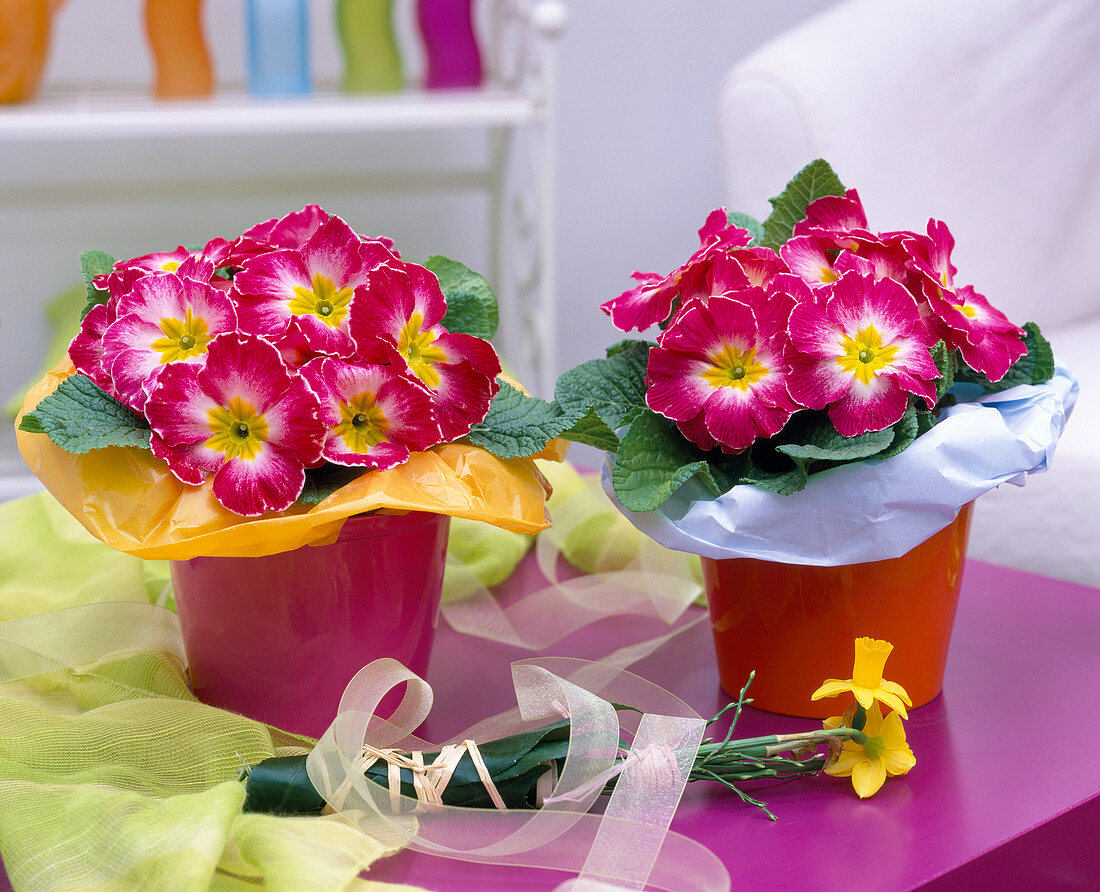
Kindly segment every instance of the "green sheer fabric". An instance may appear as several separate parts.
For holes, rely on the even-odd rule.
[[[175,615],[166,606],[166,567],[123,555],[96,541],[44,494],[0,504],[0,669],[0,852],[14,889],[151,890],[264,888],[289,890],[370,888],[377,885],[358,879],[361,871],[394,849],[332,818],[288,818],[242,814],[243,786],[236,778],[244,765],[270,756],[302,751],[313,743],[197,702],[187,688]]]

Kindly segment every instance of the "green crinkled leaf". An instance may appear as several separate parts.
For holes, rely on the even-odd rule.
[[[923,432],[921,415],[930,416],[934,424],[934,412],[918,407],[916,398],[911,398],[902,418],[888,429],[893,433],[893,440],[888,447],[873,457],[882,460],[899,454],[909,447],[918,436]]]
[[[303,489],[297,500],[297,504],[316,505],[353,480],[367,473],[368,469],[361,466],[344,466],[328,463],[319,467],[306,469],[306,477]]]
[[[97,289],[93,283],[94,278],[111,272],[116,261],[114,257],[102,251],[96,250],[86,250],[81,253],[79,260],[82,277],[85,285],[87,301],[81,313],[81,319],[95,306],[106,303],[109,296],[107,292]]]
[[[937,421],[937,412],[918,409],[916,413],[917,429],[914,439],[922,435],[932,429],[935,425]]]
[[[495,335],[499,324],[499,311],[497,298],[485,277],[471,270],[462,263],[440,256],[431,256],[424,265],[436,275],[449,306],[442,323],[447,330],[489,339]]]
[[[1050,343],[1042,334],[1038,325],[1033,322],[1027,322],[1023,327],[1026,332],[1025,341],[1028,351],[1025,357],[1030,367],[1030,379],[1027,383],[1034,385],[1047,382],[1053,377],[1055,369],[1054,353]]]
[[[854,437],[844,437],[835,431],[830,423],[819,427],[810,439],[802,443],[789,443],[776,446],[777,451],[787,456],[796,464],[792,471],[778,475],[767,475],[760,480],[759,484],[782,494],[790,494],[806,487],[810,473],[840,464],[864,459],[878,454],[890,447],[894,440],[893,429],[867,433]]]
[[[959,364],[957,351],[950,349],[941,339],[930,350],[934,362],[942,377],[936,380],[937,398],[937,404],[941,401],[953,385],[955,380],[955,374]]]
[[[593,447],[605,451],[616,451],[620,442],[618,436],[600,417],[594,408],[589,408],[586,413],[560,435],[573,442]]]
[[[763,224],[764,234],[759,244],[777,250],[790,239],[794,226],[804,218],[806,207],[814,201],[828,195],[845,195],[845,188],[829,164],[822,159],[816,159],[805,166],[787,185],[781,194],[769,200],[774,209]]]
[[[739,212],[727,212],[727,220],[729,224],[747,230],[752,237],[750,246],[760,245],[765,235],[763,224],[750,215]]]
[[[741,482],[747,485],[754,485],[771,492],[781,495],[789,495],[800,491],[807,486],[807,475],[803,467],[797,464],[785,471],[774,471],[766,470],[754,465],[750,466]]]
[[[56,446],[70,453],[79,454],[110,446],[149,448],[150,432],[148,424],[144,419],[106,393],[83,374],[75,374],[63,380],[54,392],[42,400],[34,410],[26,415],[19,426],[21,430],[37,433],[45,433]]]
[[[674,492],[695,475],[699,475],[704,485],[718,496],[722,490],[703,454],[689,443],[669,421],[647,409],[636,418],[622,438],[616,456],[612,477],[613,488],[620,503],[629,510],[639,512],[656,510],[668,500]]]
[[[501,379],[499,392],[495,396],[485,419],[473,427],[467,437],[471,443],[484,448],[495,455],[505,458],[525,456],[540,452],[548,442],[558,436],[574,422],[575,418],[563,412],[558,405],[526,394]]]
[[[563,373],[557,380],[554,397],[564,413],[577,420],[583,419],[592,409],[611,431],[627,426],[645,409],[645,375],[651,343],[636,340],[631,344],[617,345],[616,352],[604,359],[590,360]]]

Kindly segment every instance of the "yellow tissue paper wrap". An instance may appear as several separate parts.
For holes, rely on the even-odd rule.
[[[352,481],[315,506],[297,505],[277,515],[246,519],[226,509],[212,495],[212,479],[197,487],[182,483],[150,451],[134,448],[110,447],[75,456],[57,447],[46,435],[17,432],[19,450],[34,473],[65,508],[97,538],[119,551],[149,560],[184,560],[199,556],[261,556],[333,542],[347,517],[375,510],[432,512],[481,521],[518,533],[535,533],[550,526],[545,507],[549,486],[531,458],[501,459],[476,446],[455,443],[412,454],[407,463],[388,471],[371,471]],[[32,410],[74,371],[66,359],[27,393],[19,417]]]

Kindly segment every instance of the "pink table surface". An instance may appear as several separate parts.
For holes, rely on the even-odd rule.
[[[918,764],[908,776],[890,779],[876,797],[860,802],[846,780],[824,777],[753,787],[750,792],[768,802],[778,823],[719,788],[692,784],[688,789],[671,827],[706,845],[726,863],[736,889],[1052,889],[1097,888],[1100,866],[1100,762],[1093,753],[1100,726],[1097,708],[1100,691],[1100,590],[971,561],[967,564],[943,695],[912,713],[906,729]],[[502,645],[461,636],[441,624],[428,678],[435,690],[435,709],[422,730],[423,736],[440,741],[484,717],[514,705],[508,663],[531,655]],[[561,872],[471,864],[404,851],[373,866],[368,879],[412,884],[430,890],[550,889],[568,877]],[[701,622],[632,670],[676,692],[702,714],[711,715],[729,700],[718,685],[709,627]],[[652,621],[627,618],[595,625],[554,646],[553,654],[597,658],[629,640],[661,631]],[[748,708],[738,726],[738,737],[811,728],[819,723],[773,715]]]
[[[919,763],[908,776],[890,779],[874,798],[860,802],[846,780],[824,777],[754,787],[751,792],[768,803],[778,823],[718,787],[693,784],[687,790],[671,828],[703,843],[726,862],[735,888],[901,890],[930,885],[937,889],[1097,888],[1100,878],[1100,763],[1091,752],[1100,729],[1100,590],[971,561],[967,564],[943,693],[929,704],[911,712],[906,731]],[[513,705],[507,664],[526,655],[508,647],[464,639],[441,627],[429,675],[437,699],[424,735],[435,740],[457,732],[476,719]],[[371,868],[370,879],[414,884],[431,890],[551,888],[567,877],[561,872],[470,864],[404,851]],[[632,669],[675,692],[706,716],[729,701],[718,685],[709,626],[701,623]],[[556,652],[592,658],[610,651],[617,640],[646,632],[640,619],[592,627],[557,646]],[[773,715],[749,708],[738,723],[738,737],[817,727],[817,722]]]

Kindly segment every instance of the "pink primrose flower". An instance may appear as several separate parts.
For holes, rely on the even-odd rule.
[[[791,346],[787,350],[792,372],[788,384],[792,398],[811,409],[826,409],[837,432],[847,437],[884,429],[899,420],[905,412],[910,392],[921,398],[931,407],[937,401],[934,380],[940,375],[931,357],[916,302],[903,286],[890,279],[875,280],[873,276],[848,271],[816,300],[797,303],[790,315]]]
[[[218,287],[227,287],[227,280],[214,275],[215,270],[225,263],[230,245],[222,239],[212,239],[202,250],[192,251],[181,246],[171,251],[151,253],[115,263],[111,273],[95,278],[96,287],[109,293],[112,297],[119,298],[131,292],[135,282],[150,273],[175,273],[180,276],[207,282]]]
[[[445,441],[450,441],[464,435],[487,414],[490,402],[499,388],[496,378],[500,371],[499,359],[489,343],[477,337],[449,332],[441,323],[447,308],[438,280],[429,270],[416,264],[398,262],[374,267],[351,322],[351,333],[359,347],[360,355],[364,360],[386,362],[395,351],[407,368],[431,394],[435,416]]]
[[[311,237],[334,216],[317,205],[306,205],[302,210],[290,213],[281,218],[272,218],[245,231],[233,245],[233,266],[242,266],[244,260],[256,255],[280,249],[300,250]],[[362,240],[376,243],[394,255],[398,256],[391,239],[380,237]]]
[[[302,374],[321,400],[321,417],[328,429],[324,450],[324,459],[340,465],[359,465],[385,470],[401,464],[409,458],[410,451],[422,451],[440,442],[442,433],[434,419],[430,394],[400,366],[346,362],[330,358],[319,358],[302,367]]]
[[[957,272],[956,267],[951,263],[950,256],[955,244],[954,239],[945,223],[930,218],[927,224],[927,236],[909,232],[903,236],[902,242],[909,255],[909,265],[921,278],[925,293],[929,295],[940,295],[946,292],[955,292],[954,277]]]
[[[838,275],[853,270],[866,275],[872,275],[875,279],[890,278],[906,286],[919,304],[922,299],[921,290],[914,274],[908,267],[909,256],[903,247],[900,239],[883,239],[879,241],[862,243],[853,251],[840,251],[833,263],[833,269]]]
[[[318,228],[299,249],[280,249],[251,257],[234,279],[231,293],[237,304],[242,329],[259,334],[278,344],[294,329],[310,348],[319,353],[349,357],[355,354],[356,346],[350,333],[350,320],[356,289],[367,284],[369,266],[386,259],[375,252],[382,249],[364,244],[343,220],[334,216]]]
[[[171,363],[201,361],[211,340],[219,334],[234,331],[238,322],[229,297],[202,281],[166,272],[146,274],[135,282],[131,291],[116,301],[114,308],[115,319],[102,333],[102,365],[112,379],[115,395],[140,413],[160,373]]]
[[[326,430],[320,418],[321,404],[302,376],[284,365],[275,347],[254,334],[227,333],[210,340],[204,363],[173,363],[163,370],[144,407],[152,429],[152,453],[165,461],[180,481],[196,485],[213,473],[213,496],[228,509],[243,516],[257,516],[269,511],[281,511],[293,504],[304,487],[305,469],[321,460]]]
[[[643,331],[670,318],[677,300],[687,301],[692,295],[682,296],[681,286],[684,279],[698,287],[698,275],[714,257],[748,245],[752,236],[747,230],[729,224],[726,209],[720,208],[712,211],[699,231],[700,246],[685,263],[665,276],[655,273],[635,272],[632,276],[638,285],[601,305],[601,309],[609,316],[616,327],[625,331],[635,330]]]
[[[264,246],[264,250],[285,249],[299,250],[332,216],[318,205],[306,205],[302,210],[290,213],[280,218],[273,218],[249,228],[241,235],[241,241]]]
[[[728,254],[720,253],[714,255],[704,263],[696,265],[683,276],[680,287],[681,306],[677,314],[691,301],[699,300],[705,303],[712,296],[728,293],[747,288],[752,285],[743,267]]]
[[[665,277],[653,272],[635,271],[631,277],[639,284],[601,305],[601,309],[609,316],[616,327],[624,331],[634,330],[643,331],[665,320],[671,315],[674,303],[679,293],[679,278],[675,273]]]
[[[692,301],[666,330],[660,346],[651,349],[647,371],[647,403],[651,409],[676,422],[682,433],[704,450],[718,444],[728,453],[746,449],[759,437],[769,437],[781,430],[798,407],[785,386],[790,371],[785,355],[787,317],[791,303],[765,295],[761,289],[748,288],[735,294],[712,296],[708,302]]]
[[[110,323],[114,321],[114,306],[109,303],[95,305],[82,319],[80,329],[69,345],[68,352],[69,357],[77,371],[83,374],[112,396],[117,396],[111,376],[103,364],[103,335]]]
[[[790,271],[797,274],[812,287],[819,287],[832,284],[839,276],[829,252],[835,252],[835,246],[831,239],[816,234],[791,237],[779,250],[780,257]]]
[[[792,232],[794,236],[808,235],[827,236],[832,238],[838,247],[848,247],[852,236],[864,238],[874,238],[868,230],[867,217],[856,190],[850,188],[844,196],[825,196],[812,202],[807,206],[804,219],[795,225]]]
[[[751,285],[766,288],[777,275],[788,273],[789,269],[776,252],[770,248],[754,246],[734,250],[727,255],[740,265]]]
[[[932,312],[926,323],[934,339],[943,339],[948,346],[959,350],[964,361],[972,368],[984,374],[992,381],[999,381],[1016,361],[1026,353],[1025,332],[1009,321],[1003,312],[992,306],[986,298],[969,286],[964,286],[951,293],[929,294],[929,305]]]

